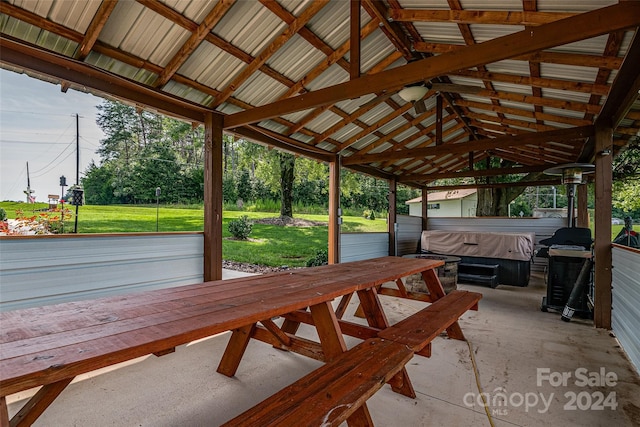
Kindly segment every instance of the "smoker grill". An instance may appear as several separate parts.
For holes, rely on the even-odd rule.
[[[552,237],[540,241],[540,244],[548,246],[537,251],[537,256],[548,258],[549,262],[546,276],[547,294],[542,300],[541,310],[546,312],[549,308],[562,312],[567,303],[583,265],[592,259],[591,247],[593,242],[591,235],[591,230],[587,228],[567,227],[556,230]],[[589,286],[584,286],[574,305],[576,315],[587,318],[591,317],[590,301],[593,285],[592,274],[588,274]]]

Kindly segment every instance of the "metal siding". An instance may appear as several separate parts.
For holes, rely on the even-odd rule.
[[[612,283],[613,287],[612,296],[612,329],[625,352],[635,367],[637,372],[640,373],[640,254],[624,248],[612,247]]]
[[[474,37],[475,43],[480,43],[497,38],[513,34],[525,29],[525,26],[513,25],[486,25],[470,24],[470,29]]]
[[[389,255],[389,233],[348,233],[340,235],[340,262],[347,262],[359,260],[370,259]]]
[[[260,72],[255,72],[234,92],[233,96],[237,99],[252,105],[264,105],[276,101],[279,97],[285,93],[288,88],[284,85],[267,75]]]
[[[420,217],[404,215],[398,215],[396,218],[397,227],[396,234],[396,241],[397,255],[399,256],[417,253],[422,230],[422,218]]]
[[[322,61],[326,59],[325,55],[316,49],[308,42],[300,36],[296,34],[282,47],[271,56],[267,62],[269,66],[283,75],[296,82],[300,80],[319,64]]]
[[[238,1],[234,5],[225,15],[216,26],[213,30],[213,32],[249,54],[255,57],[277,37],[287,26],[283,21],[257,1]]]
[[[203,42],[179,69],[179,73],[200,83],[218,90],[224,89],[241,70],[245,66],[244,62],[219,48],[207,42]]]
[[[0,281],[2,288],[0,299],[0,311],[10,310],[152,289],[164,288],[201,282],[203,278],[203,235],[194,233],[170,235],[100,236],[41,239],[0,239]]]

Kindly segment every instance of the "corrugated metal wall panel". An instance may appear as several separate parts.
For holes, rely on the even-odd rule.
[[[422,229],[422,218],[413,216],[403,215],[398,215],[396,219],[397,227],[396,233],[397,251],[398,256],[417,253]]]
[[[388,233],[349,233],[347,234],[341,234],[340,241],[340,262],[347,262],[380,257],[389,255],[389,237]]]
[[[613,286],[612,317],[612,329],[625,352],[635,367],[640,374],[640,253],[618,247],[612,247],[612,282]]]
[[[177,234],[90,236],[43,239],[0,239],[0,311],[4,311],[56,303],[152,289],[156,289],[201,282],[203,278],[203,233]]]

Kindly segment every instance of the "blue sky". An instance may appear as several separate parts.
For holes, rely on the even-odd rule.
[[[76,173],[76,120],[75,115],[79,113],[80,169],[80,177],[92,160],[99,164],[99,156],[95,153],[104,135],[96,123],[97,106],[103,99],[70,89],[64,94],[59,86],[0,68],[0,200],[27,200],[24,191],[27,185],[27,172],[26,163],[29,163],[31,186],[37,201],[47,202],[49,194],[60,194],[59,177],[65,175],[68,185],[75,183]]]

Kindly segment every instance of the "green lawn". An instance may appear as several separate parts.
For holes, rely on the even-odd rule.
[[[300,227],[284,227],[254,223],[250,241],[233,240],[228,230],[228,222],[245,214],[251,219],[278,217],[278,213],[257,212],[223,211],[223,258],[226,260],[272,266],[281,266],[285,265],[293,267],[304,266],[307,260],[315,256],[318,250],[327,248],[328,234],[328,226]],[[152,232],[156,232],[156,206],[108,205],[110,206],[80,206],[78,218],[78,233]],[[187,207],[161,206],[158,212],[158,228],[159,232],[180,231],[203,231],[203,208],[198,206]],[[387,228],[386,219],[369,220],[361,217],[343,217],[342,232],[385,232]],[[7,202],[0,202],[0,207],[5,209],[9,218],[15,218],[16,209],[21,209],[27,217],[38,213],[33,210],[48,208],[46,204],[29,205],[25,203]],[[327,223],[328,215],[301,215],[294,215],[298,218]],[[612,225],[612,240],[622,228],[622,225]],[[64,229],[73,230],[73,218]],[[71,212],[75,212],[75,207],[71,206]]]
[[[228,228],[228,222],[245,214],[251,219],[277,217],[278,213],[256,212],[224,211],[223,216],[223,258],[231,261],[251,263],[270,266],[304,266],[307,260],[315,256],[318,250],[327,248],[328,226],[300,227],[284,227],[254,223],[249,241],[232,240]],[[151,206],[110,205],[108,206],[80,206],[78,218],[78,233],[152,232],[156,232],[156,208]],[[159,232],[176,231],[202,231],[204,222],[202,207],[185,207],[161,206],[158,211],[158,228]],[[344,217],[342,232],[384,232],[387,228],[386,219],[370,220],[358,217]],[[24,203],[0,202],[0,207],[5,209],[9,218],[15,218],[15,211],[20,208],[27,217],[33,215],[35,210],[47,208],[46,204],[28,205]],[[301,215],[295,217],[327,223],[328,215]],[[73,230],[73,218],[64,229]],[[75,207],[71,207],[71,211],[75,213]]]

